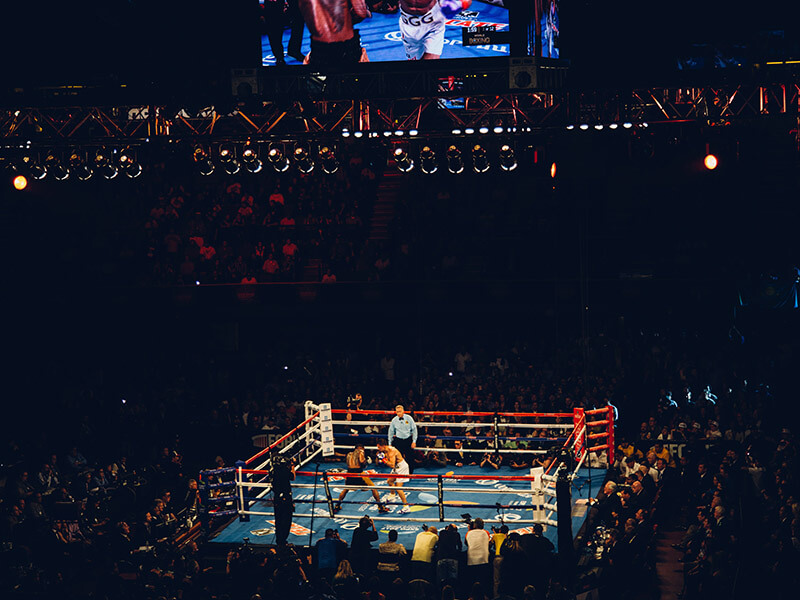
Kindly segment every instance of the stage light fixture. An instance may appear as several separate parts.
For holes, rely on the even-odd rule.
[[[579,127],[581,130],[585,131],[589,129],[589,125],[584,123],[585,124],[581,124]]]
[[[280,148],[276,146],[272,146],[268,152],[267,158],[273,169],[277,172],[285,172],[289,167],[289,161]]]
[[[490,168],[490,164],[487,153],[485,148],[479,144],[475,144],[472,149],[473,170],[477,173],[486,173]]]
[[[710,153],[705,156],[703,163],[707,170],[712,170],[716,169],[719,163],[717,157]]]
[[[363,132],[361,131],[357,131],[353,134],[355,138],[359,138],[363,137]]]
[[[384,131],[383,134],[384,137],[390,137],[392,136],[392,132],[390,131]]]
[[[451,133],[454,135],[461,135],[462,132],[461,129],[456,128],[451,131]]]
[[[594,127],[595,130],[599,131],[603,130],[604,126],[601,124],[595,124]]]
[[[565,128],[570,131],[573,130],[574,130],[575,126],[573,125],[569,125]]]
[[[425,145],[420,151],[420,169],[426,174],[432,174],[438,171],[438,166],[436,160],[436,155],[434,150],[429,146]]]
[[[139,177],[142,173],[142,166],[137,160],[134,151],[129,147],[121,151],[118,162],[120,168],[125,175],[132,179]]]
[[[400,171],[406,173],[412,171],[414,167],[414,163],[406,151],[401,147],[396,147],[393,153],[396,168]]]
[[[416,129],[412,129],[410,130],[409,131],[409,136],[414,137],[418,135],[418,130]]]
[[[112,163],[111,156],[105,149],[100,149],[95,152],[94,161],[96,171],[106,179],[111,180],[117,176],[119,171],[117,167]]]
[[[463,173],[464,165],[461,151],[456,145],[450,145],[446,151],[447,167],[449,172],[455,174]]]
[[[12,182],[14,188],[18,191],[22,191],[27,187],[28,183],[27,178],[23,175],[17,175]]]
[[[230,175],[235,175],[240,171],[241,165],[240,161],[236,157],[234,147],[228,144],[222,144],[219,148],[219,159],[225,172]]]
[[[493,132],[496,134],[501,134],[504,132],[504,128],[502,126],[498,125],[493,128]]]
[[[555,179],[557,172],[557,167],[556,162],[552,162],[551,165],[550,170],[550,174],[551,178]]]
[[[515,155],[514,149],[509,144],[505,144],[501,146],[499,154],[500,164],[501,169],[508,172],[515,170],[518,165]]]
[[[398,137],[402,137],[403,136],[405,132],[402,130],[396,130],[394,133],[394,135]]]
[[[304,174],[308,174],[312,172],[314,168],[314,164],[305,148],[301,146],[297,146],[294,151],[294,161],[299,171]]]
[[[479,129],[479,133],[482,134],[486,134],[489,132],[489,128],[486,126],[481,126]]]
[[[322,170],[327,174],[333,174],[339,169],[339,163],[333,150],[327,146],[321,146],[319,153],[319,158]]]
[[[626,123],[623,123],[623,128],[628,129],[629,129],[632,127],[632,123],[628,122],[624,122]]]
[[[474,128],[468,127],[469,128],[465,128],[464,132],[465,134],[470,135],[474,134],[475,132]]]
[[[81,181],[87,181],[93,176],[93,170],[86,163],[83,153],[76,149],[71,151],[68,161],[69,169],[72,175]]]
[[[196,164],[201,175],[205,176],[209,176],[215,171],[215,165],[202,146],[196,146],[193,152],[193,159]]]
[[[63,181],[69,179],[69,170],[64,166],[59,158],[55,154],[51,153],[46,157],[45,166],[49,173],[58,181]]]
[[[37,159],[30,155],[25,155],[22,159],[22,163],[29,175],[35,180],[41,180],[45,178],[47,174],[47,168],[41,165]]]
[[[247,171],[254,174],[259,172],[263,169],[263,164],[258,155],[258,150],[255,145],[248,141],[245,145],[242,151],[242,161]]]
[[[350,134],[349,130],[345,128],[345,129],[342,130],[341,135],[343,138],[347,138],[351,135]]]
[[[609,129],[615,130],[620,126],[616,123],[613,123],[609,124]]]

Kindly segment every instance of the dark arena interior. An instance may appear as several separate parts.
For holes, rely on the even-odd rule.
[[[8,599],[189,600],[708,600],[795,599],[800,588],[800,499],[797,382],[800,333],[800,39],[791,3],[768,0],[756,6],[720,2],[604,5],[583,0],[378,0],[92,1],[74,4],[6,2],[0,48],[0,214],[5,348],[0,447],[0,596]]]

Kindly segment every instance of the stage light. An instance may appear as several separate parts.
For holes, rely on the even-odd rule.
[[[420,151],[420,168],[424,173],[429,174],[437,173],[438,167],[435,153],[432,148],[426,145]]]
[[[276,146],[272,146],[269,151],[267,157],[268,160],[273,169],[277,172],[285,172],[289,167],[289,161],[280,148]]]
[[[196,146],[193,152],[193,159],[196,164],[201,175],[205,176],[209,176],[215,171],[215,165],[202,146]]]
[[[451,131],[451,133],[454,135],[461,135],[462,131],[460,129],[456,128]]]
[[[490,164],[486,150],[480,144],[476,144],[472,149],[473,170],[477,173],[486,173],[490,168]]]
[[[68,162],[70,172],[81,181],[86,181],[90,179],[94,171],[86,164],[83,154],[76,149],[71,151]]]
[[[601,131],[603,129],[603,125],[601,124],[597,124],[595,125],[594,126],[595,130]]]
[[[584,131],[589,129],[589,125],[584,123],[579,126],[580,129]]]
[[[629,129],[632,127],[632,123],[628,122],[624,122],[626,123],[623,123],[623,128],[628,129]]]
[[[406,173],[412,171],[414,167],[414,163],[406,151],[401,147],[396,147],[393,153],[396,168],[400,171]]]
[[[609,126],[610,129],[615,130],[618,128],[618,124],[616,123],[611,123]]]
[[[503,127],[498,125],[493,128],[493,132],[496,134],[500,134],[504,132],[504,128]]]
[[[263,164],[258,155],[258,150],[255,145],[248,141],[245,145],[242,152],[242,161],[247,171],[254,174],[259,172],[263,169]]]
[[[314,168],[314,164],[305,148],[301,146],[297,146],[294,151],[294,161],[299,171],[304,174],[307,174],[312,172]]]
[[[17,191],[21,191],[25,189],[28,185],[27,178],[22,175],[17,175],[13,180],[13,186]]]
[[[464,166],[462,154],[459,148],[454,145],[448,147],[446,154],[448,172],[455,174],[459,174],[463,172]]]
[[[718,165],[718,160],[716,156],[712,154],[707,154],[704,159],[703,163],[706,169],[710,170],[714,170]]]
[[[319,153],[319,158],[322,170],[327,174],[333,174],[338,170],[339,164],[334,152],[329,146],[321,146]]]
[[[343,129],[341,133],[342,137],[344,138],[348,138],[350,135],[350,133],[348,129]]]
[[[47,169],[42,165],[34,157],[27,155],[22,158],[22,162],[26,169],[33,179],[37,180],[41,180],[45,178],[47,174]]]
[[[470,135],[474,134],[475,132],[474,128],[468,127],[469,128],[465,128],[464,132],[465,134]]]
[[[501,145],[499,156],[501,169],[508,172],[515,170],[518,165],[513,148],[507,144]]]
[[[136,159],[134,152],[131,148],[126,148],[120,153],[119,162],[120,168],[125,175],[132,179],[134,179],[140,176],[142,172],[142,166]]]
[[[489,132],[489,128],[485,126],[481,126],[479,129],[479,133],[482,134],[486,134]]]
[[[219,148],[219,159],[225,172],[230,175],[235,175],[240,171],[241,165],[240,161],[236,159],[234,147],[228,144],[222,144]]]
[[[557,173],[557,166],[555,161],[551,165],[550,170],[550,174],[551,178],[555,178]]]
[[[412,129],[410,130],[409,131],[409,136],[414,137],[418,135],[418,130],[416,129]]]
[[[104,149],[100,149],[95,152],[94,160],[95,168],[105,179],[110,180],[114,179],[118,174],[118,169],[112,162],[110,154]]]
[[[400,137],[404,135],[404,131],[400,130],[396,130],[394,133],[394,135]]]
[[[566,128],[566,129],[572,131],[570,130],[574,130],[575,126],[573,125],[568,125]]]
[[[58,181],[63,181],[69,179],[69,170],[63,165],[58,157],[54,154],[50,152],[45,161],[45,166],[49,173]]]
[[[357,131],[354,133],[354,137],[356,138],[360,138],[363,136],[363,132],[361,131]]]

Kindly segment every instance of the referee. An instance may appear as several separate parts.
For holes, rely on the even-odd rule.
[[[416,446],[417,436],[417,426],[413,419],[410,415],[405,414],[403,405],[398,404],[395,408],[396,415],[390,423],[388,434],[388,443],[398,449],[409,465],[409,472],[413,474],[415,463],[413,450]]]

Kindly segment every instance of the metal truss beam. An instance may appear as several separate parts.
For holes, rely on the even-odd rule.
[[[459,129],[503,126],[506,131],[531,132],[584,123],[640,122],[663,123],[692,121],[712,125],[779,115],[797,115],[800,104],[800,83],[794,81],[765,85],[734,84],[703,87],[654,87],[615,92],[544,92],[516,91],[503,94],[459,94],[454,92],[417,98],[354,100],[305,99],[288,101],[262,100],[241,103],[238,108],[221,112],[212,107],[190,112],[164,105],[141,106],[32,108],[23,107],[0,111],[0,139],[5,146],[25,143],[48,145],[137,143],[153,138],[207,141],[255,139],[273,140],[340,135],[343,129],[368,133],[414,129],[427,136],[449,135],[453,129]]]

